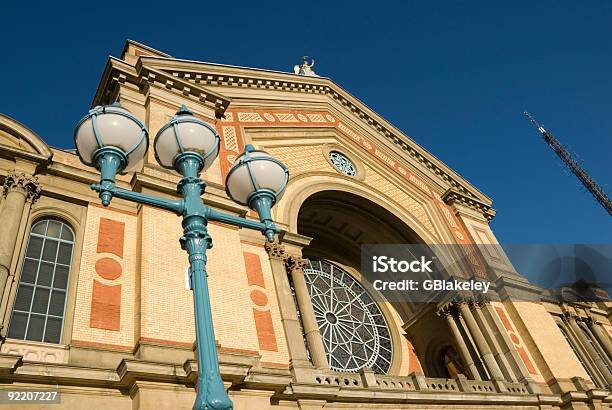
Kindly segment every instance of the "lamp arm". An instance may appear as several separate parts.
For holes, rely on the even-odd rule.
[[[99,184],[92,184],[91,189],[97,192],[101,192],[103,190],[110,193],[114,197],[119,198],[138,203],[172,211],[178,215],[182,215],[184,210],[184,200],[169,200],[156,197],[116,187],[108,188],[104,188]]]
[[[233,215],[218,211],[208,207],[207,218],[210,220],[228,224],[234,226],[256,230],[261,232],[265,232],[269,230],[274,230],[274,232],[279,233],[284,231],[273,224],[260,222],[247,219],[242,217],[238,217]]]

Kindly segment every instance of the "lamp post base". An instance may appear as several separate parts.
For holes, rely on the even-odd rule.
[[[195,403],[194,402],[193,410],[233,410],[233,405],[226,392],[222,381],[219,375],[211,371],[207,375],[201,374],[198,376],[204,378],[203,383],[198,382],[198,390]],[[201,388],[206,388],[207,390],[205,394],[201,394]]]

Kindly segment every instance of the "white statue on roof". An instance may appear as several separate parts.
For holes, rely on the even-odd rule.
[[[314,67],[315,61],[313,57],[309,66],[308,61],[309,56],[303,56],[301,65],[295,65],[294,68],[294,73],[297,75],[309,76],[318,77],[318,76],[312,69],[313,65]]]

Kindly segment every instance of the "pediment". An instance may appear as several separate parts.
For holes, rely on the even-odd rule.
[[[46,159],[51,158],[52,153],[47,144],[31,129],[10,117],[0,113],[0,151],[3,147],[5,150],[22,152]]]
[[[105,72],[106,79],[101,84],[94,103],[103,102],[103,92],[122,81],[137,84],[142,88],[148,83],[155,83],[193,100],[199,101],[214,108],[218,118],[223,119],[230,102],[233,110],[244,107],[291,109],[301,108],[306,112],[323,112],[343,119],[339,126],[345,125],[356,134],[355,138],[361,137],[365,140],[375,139],[400,162],[404,162],[418,168],[427,178],[441,195],[449,189],[490,206],[493,201],[445,164],[379,115],[328,78],[299,76],[291,73],[223,65],[177,59],[151,49],[142,49],[137,58],[135,48],[131,57],[123,56],[126,61],[111,58]],[[132,66],[126,60],[135,61]],[[130,47],[138,47],[131,42]]]

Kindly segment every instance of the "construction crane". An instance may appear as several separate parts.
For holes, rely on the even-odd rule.
[[[605,192],[587,173],[578,163],[567,149],[549,132],[540,125],[528,112],[523,112],[527,117],[536,127],[543,137],[545,141],[571,171],[580,181],[585,187],[612,217],[612,202]]]

